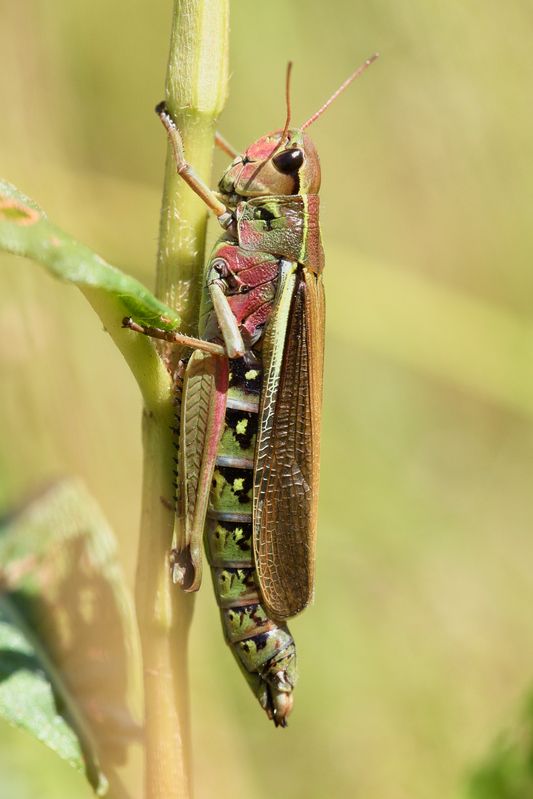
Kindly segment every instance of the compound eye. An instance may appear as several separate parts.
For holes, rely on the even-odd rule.
[[[283,174],[291,174],[299,170],[304,161],[304,153],[302,149],[298,148],[294,148],[290,149],[286,149],[274,156],[272,160],[276,168]]]

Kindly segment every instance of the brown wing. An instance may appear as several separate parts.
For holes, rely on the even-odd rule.
[[[296,615],[312,602],[314,591],[314,570],[318,491],[325,306],[322,279],[304,266],[296,272],[286,325],[273,322],[270,338],[266,337],[264,388],[261,408],[254,481],[254,548],[256,567],[263,599],[271,615],[281,619]],[[271,353],[282,344],[283,358],[280,366]],[[282,306],[278,316],[287,318]]]

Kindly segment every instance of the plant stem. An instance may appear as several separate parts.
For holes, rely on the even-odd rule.
[[[228,64],[229,0],[176,0],[173,25],[173,32],[167,79],[166,95],[167,106],[181,134],[184,146],[185,156],[204,180],[209,180],[217,119],[223,107],[227,93]],[[172,151],[169,145],[162,207],[156,290],[156,296],[164,299],[170,307],[178,309],[182,318],[182,332],[194,331],[197,322],[201,282],[198,278],[203,270],[207,213],[206,206],[177,175]]]
[[[172,536],[174,513],[169,508],[173,498],[173,444],[170,429],[174,420],[171,392],[155,408],[145,409],[143,419],[144,471],[141,526],[136,588],[136,601],[143,656],[145,692],[146,799],[187,799],[192,795],[190,763],[191,756],[188,700],[187,639],[193,608],[193,596],[182,593],[171,581],[168,559]],[[227,0],[176,0],[166,90],[167,106],[181,133],[187,158],[205,181],[209,181],[216,121],[226,97],[229,6]],[[197,317],[203,267],[207,214],[204,204],[177,175],[169,146],[162,209],[156,284],[156,294],[179,312],[184,321],[183,332],[194,332],[194,321]]]
[[[144,410],[143,419],[144,469],[139,558],[137,573],[136,601],[143,657],[145,700],[145,778],[147,799],[187,799],[190,795],[190,742],[188,710],[187,638],[192,612],[192,597],[181,592],[171,583],[168,558],[172,536],[174,515],[167,503],[173,496],[171,460],[173,455],[172,438],[169,428],[173,420],[173,410],[169,402],[166,408],[162,406],[160,415]]]

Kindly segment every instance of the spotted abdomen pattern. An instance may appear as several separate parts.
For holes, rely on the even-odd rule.
[[[205,547],[212,571],[215,594],[220,608],[225,637],[247,681],[264,709],[275,722],[285,725],[286,711],[280,711],[288,702],[297,678],[295,645],[288,628],[269,617],[263,607],[255,576],[252,535],[252,499],[253,471],[261,382],[261,366],[259,362],[249,366],[243,358],[230,360],[230,374],[225,425],[215,467],[205,530]]]

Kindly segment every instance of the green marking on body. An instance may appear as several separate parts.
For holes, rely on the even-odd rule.
[[[233,491],[235,492],[242,491],[244,487],[244,478],[236,478],[233,482]]]
[[[248,424],[248,419],[244,418],[238,422],[236,426],[236,433],[240,435],[244,435],[246,431]]]
[[[252,369],[245,373],[245,379],[248,380],[252,380],[256,379],[259,374],[258,370]]]

